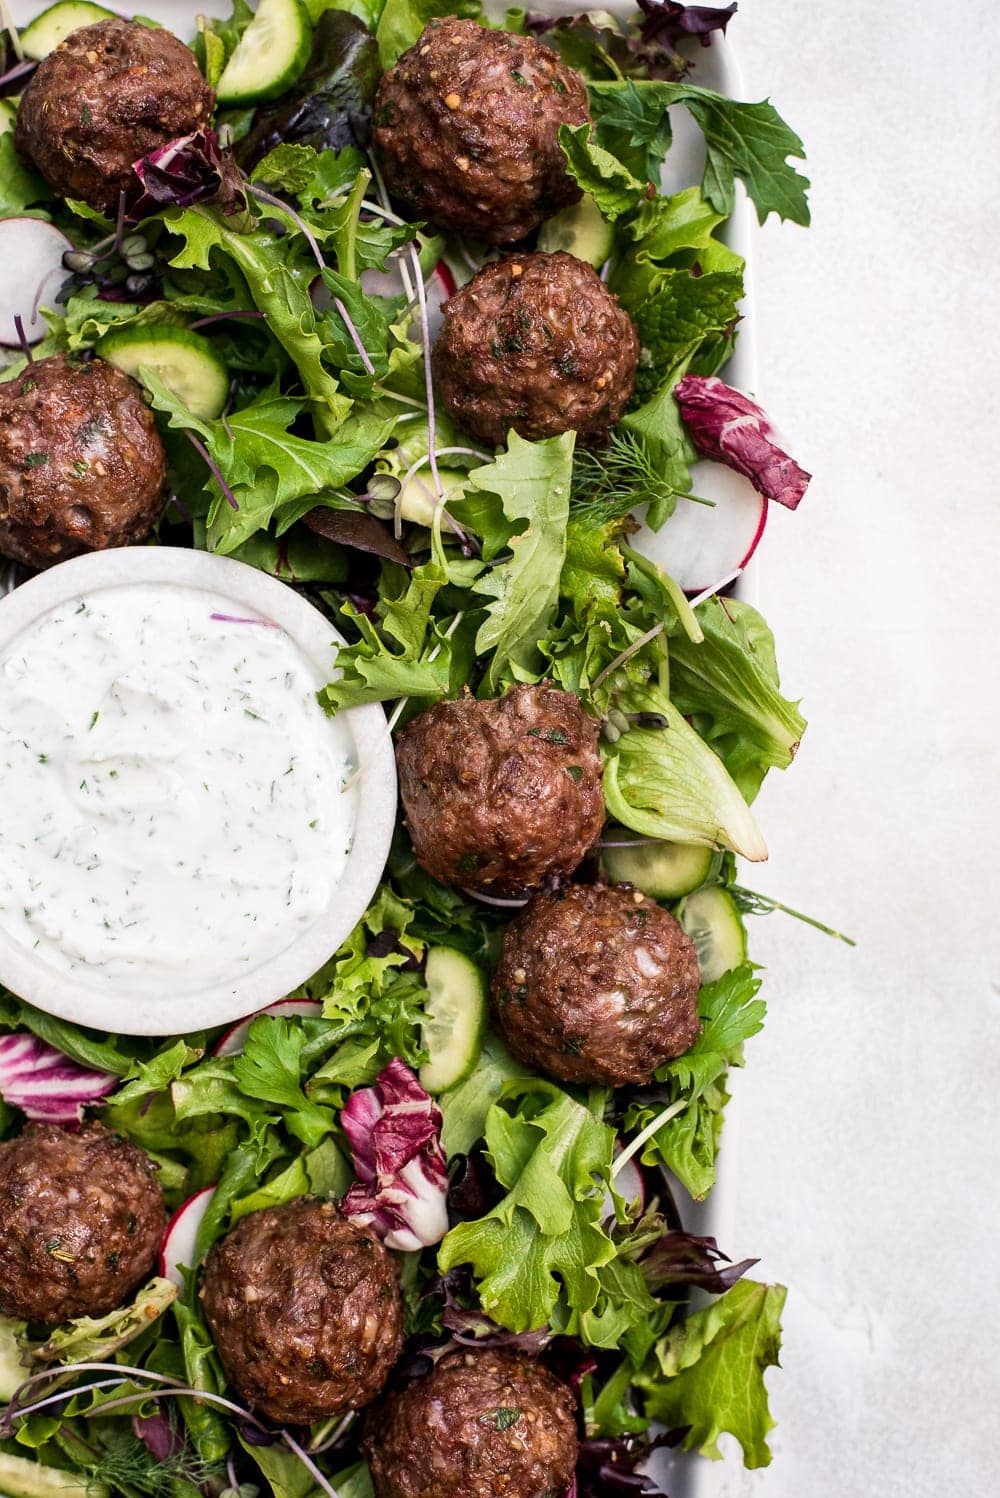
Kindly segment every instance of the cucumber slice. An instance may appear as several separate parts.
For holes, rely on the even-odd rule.
[[[614,235],[611,225],[606,222],[593,198],[585,193],[580,201],[564,209],[542,224],[537,237],[537,250],[551,253],[561,251],[568,253],[598,269],[605,263],[611,253]]]
[[[227,368],[217,356],[209,340],[184,328],[168,326],[155,327],[127,327],[109,332],[96,345],[97,354],[124,372],[138,379],[144,366],[154,371],[178,400],[194,415],[204,420],[216,419],[225,407],[229,393],[229,376]]]
[[[635,846],[607,847],[602,850],[601,861],[609,879],[615,882],[628,882],[652,898],[660,900],[675,900],[701,886],[709,875],[714,856],[713,849],[662,841]],[[627,844],[636,835],[625,829],[613,829],[605,837]]]
[[[10,132],[14,129],[16,118],[16,106],[8,99],[0,99],[0,136]]]
[[[30,1371],[21,1361],[21,1349],[17,1335],[18,1329],[24,1330],[24,1324],[15,1322],[5,1317],[0,1317],[0,1404],[9,1402],[18,1388],[30,1375]]]
[[[53,52],[71,32],[113,17],[114,12],[89,0],[60,0],[39,15],[19,34],[25,56],[34,61],[40,61]]]
[[[731,895],[720,886],[708,886],[689,895],[682,901],[676,912],[677,920],[695,944],[702,983],[710,984],[746,960],[746,934],[740,913]]]
[[[428,996],[421,1028],[422,1045],[430,1057],[420,1068],[419,1081],[426,1091],[435,1095],[459,1083],[473,1070],[480,1056],[487,1013],[486,985],[482,973],[468,957],[452,948],[436,947],[428,951],[425,968]]]
[[[103,1482],[94,1481],[84,1472],[73,1472],[42,1465],[36,1460],[0,1452],[0,1493],[5,1498],[110,1498],[109,1490]]]
[[[285,92],[301,73],[310,55],[312,36],[307,14],[300,0],[260,0],[254,18],[248,25],[221,74],[217,88],[217,98],[220,105],[245,105],[273,99]]]

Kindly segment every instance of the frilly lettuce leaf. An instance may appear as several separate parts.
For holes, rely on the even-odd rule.
[[[80,1317],[57,1329],[44,1344],[30,1346],[30,1357],[33,1364],[70,1363],[85,1361],[107,1361],[121,1349],[150,1328],[176,1300],[179,1292],[176,1285],[165,1279],[153,1278],[139,1292],[134,1301],[99,1318]]]
[[[716,1158],[722,1129],[722,1110],[728,1098],[725,1083],[729,1066],[743,1066],[743,1043],[762,1029],[767,1006],[757,996],[761,985],[751,966],[745,963],[699,991],[699,1014],[703,1023],[700,1034],[688,1052],[658,1069],[656,1096],[633,1103],[626,1114],[626,1130],[638,1132],[650,1126],[661,1114],[670,1114],[643,1147],[642,1158],[646,1164],[665,1163],[695,1199],[705,1198],[714,1183]]]
[[[646,1411],[651,1417],[672,1428],[688,1427],[682,1446],[719,1459],[718,1436],[724,1432],[734,1435],[741,1445],[747,1468],[766,1466],[772,1458],[765,1438],[775,1423],[770,1414],[764,1376],[767,1367],[777,1366],[781,1343],[780,1317],[787,1291],[780,1285],[767,1285],[743,1279],[713,1303],[693,1313],[666,1334],[657,1345],[658,1370],[654,1375],[641,1374],[638,1382],[646,1388]]]
[[[437,1258],[443,1271],[467,1262],[473,1267],[483,1308],[498,1324],[518,1332],[545,1326],[561,1301],[563,1330],[571,1334],[579,1330],[581,1317],[594,1310],[602,1291],[599,1269],[616,1258],[617,1248],[602,1227],[603,1189],[597,1182],[609,1179],[615,1132],[602,1122],[605,1094],[598,1093],[594,1111],[554,1085],[535,1079],[507,1084],[500,1102],[491,1107],[485,1123],[486,1147],[497,1178],[508,1195],[483,1219],[458,1224],[444,1239]]]

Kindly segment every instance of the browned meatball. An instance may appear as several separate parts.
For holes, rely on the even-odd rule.
[[[457,423],[488,446],[506,442],[510,428],[534,441],[575,429],[581,442],[599,442],[622,414],[633,392],[640,344],[632,321],[590,266],[566,253],[515,255],[485,266],[445,304],[443,325],[432,350],[433,373],[441,397]]]
[[[163,445],[137,383],[100,358],[85,362],[59,355],[34,362],[15,379],[0,385],[0,553],[39,569],[82,552],[138,543],[146,538],[160,513],[166,461]]]
[[[694,944],[670,914],[630,886],[573,886],[555,894],[537,894],[508,926],[491,989],[499,1030],[518,1059],[563,1081],[617,1086],[650,1082],[658,1065],[687,1051],[699,1033],[697,1002],[700,979]]]
[[[78,1130],[51,1123],[30,1123],[19,1137],[0,1145],[0,1314],[51,1326],[79,1316],[100,1316],[118,1307],[152,1273],[167,1221],[155,1165],[142,1150],[93,1121]]]
[[[364,1442],[377,1498],[494,1498],[499,1493],[511,1498],[535,1498],[562,1494],[572,1480],[578,1454],[575,1401],[569,1389],[542,1366],[520,1354],[504,1350],[464,1350],[446,1355],[426,1377],[415,1379],[391,1394],[369,1421]]]
[[[395,1262],[372,1232],[344,1218],[332,1203],[303,1199],[282,1207],[261,1210],[246,1216],[211,1252],[206,1265],[202,1295],[204,1312],[228,1379],[251,1408],[275,1422],[301,1426],[367,1404],[380,1392],[402,1345],[402,1304]]]
[[[73,32],[40,64],[25,89],[18,112],[14,139],[17,150],[65,197],[82,200],[103,212],[115,208],[121,194],[139,187],[132,164],[148,152],[178,137],[207,127],[214,107],[214,95],[199,71],[192,51],[170,32],[113,17]]]
[[[545,874],[572,872],[599,834],[605,819],[597,725],[573,694],[546,685],[517,685],[499,699],[476,700],[471,697],[435,704],[408,725],[397,741],[397,765],[407,824],[419,864],[441,882],[503,895],[517,894],[538,884]]]
[[[474,21],[449,17],[429,22],[418,40],[382,79],[375,105],[373,133],[389,189],[413,218],[493,244],[514,244],[564,206],[580,200],[580,190],[569,175],[557,135],[562,124],[579,125],[590,119],[586,88],[580,74],[563,64],[556,53],[533,39],[483,27]]]

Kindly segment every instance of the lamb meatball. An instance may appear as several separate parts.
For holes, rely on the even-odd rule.
[[[661,1063],[685,1053],[699,1034],[697,1002],[700,977],[694,944],[670,914],[630,886],[573,886],[554,894],[537,894],[508,926],[492,988],[494,1011],[502,1035],[518,1059],[564,1082],[617,1086],[648,1083]]]
[[[580,125],[590,119],[585,83],[576,71],[564,65],[556,53],[533,39],[485,27],[473,21],[447,17],[429,22],[418,40],[383,78],[375,101],[373,134],[389,189],[412,217],[491,244],[514,244],[561,208],[579,200],[580,189],[568,174],[557,136],[561,124]]]
[[[640,344],[631,319],[591,266],[564,252],[516,255],[485,266],[445,304],[443,325],[432,350],[433,374],[442,399],[459,426],[489,447],[505,442],[510,428],[534,441],[575,429],[582,443],[599,443],[621,416],[633,392]]]
[[[160,513],[166,465],[164,448],[138,384],[102,359],[85,361],[58,355],[34,362],[13,380],[0,385],[0,553],[31,567],[42,568],[82,552],[138,543],[146,538]]]
[[[396,742],[400,789],[417,860],[426,871],[444,883],[486,890],[499,895],[517,894],[538,884],[545,874],[572,872],[599,834],[605,820],[597,726],[574,694],[544,685],[517,685],[499,699],[475,700],[471,696],[434,705],[409,724]]]
[[[63,196],[82,200],[102,212],[116,208],[120,194],[138,188],[133,162],[174,138],[201,130],[209,124],[215,97],[199,70],[192,51],[170,32],[112,17],[73,32],[39,65],[24,91],[18,112],[14,139],[17,150]]]
[[[445,1355],[427,1376],[413,1380],[388,1397],[374,1420],[369,1418],[364,1445],[377,1498],[490,1498],[500,1493],[513,1498],[541,1498],[562,1493],[571,1482],[579,1453],[574,1400],[570,1390],[539,1364],[520,1354],[504,1350],[463,1350]]]
[[[402,1303],[395,1262],[370,1230],[351,1223],[330,1202],[302,1199],[282,1207],[261,1210],[248,1215],[209,1253],[202,1292],[205,1315],[228,1379],[251,1408],[276,1423],[304,1425],[369,1403],[381,1390],[402,1345]]]
[[[52,1123],[30,1123],[19,1136],[0,1145],[0,1314],[51,1326],[79,1316],[100,1316],[120,1306],[152,1272],[167,1221],[162,1194],[156,1178],[156,1166],[142,1150],[93,1121],[76,1130]]]

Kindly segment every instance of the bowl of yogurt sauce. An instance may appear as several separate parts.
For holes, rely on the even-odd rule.
[[[286,585],[240,562],[191,550],[159,547],[98,552],[64,562],[0,599],[0,982],[43,1011],[108,1032],[162,1036],[210,1027],[247,1015],[297,989],[329,959],[360,919],[382,875],[396,819],[395,761],[383,711],[374,705],[328,716],[316,695],[335,675],[340,636],[327,619]]]

